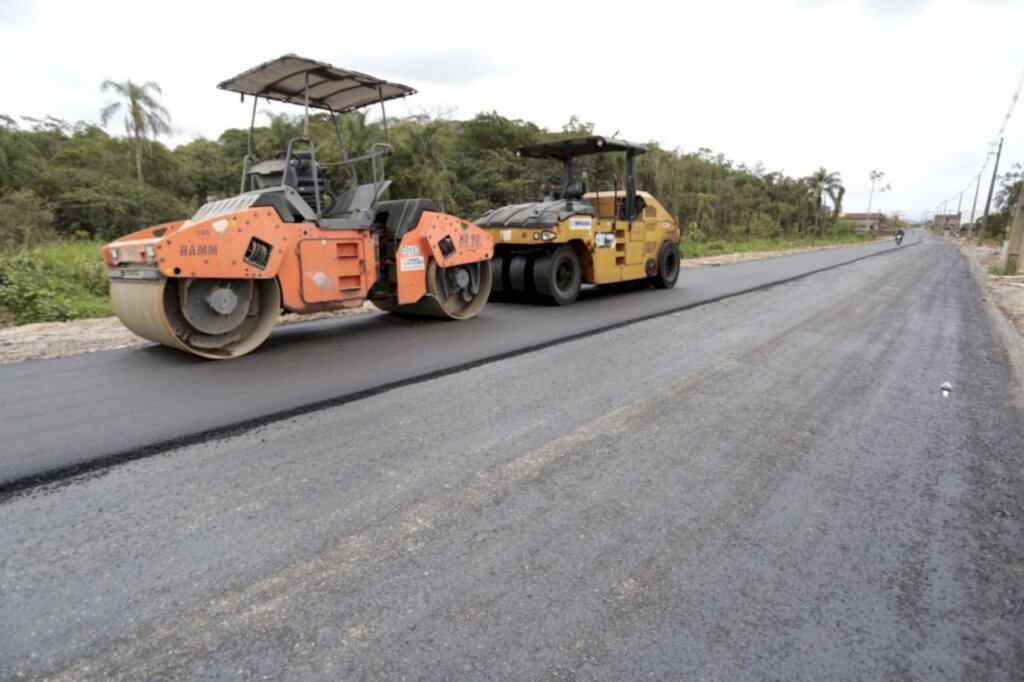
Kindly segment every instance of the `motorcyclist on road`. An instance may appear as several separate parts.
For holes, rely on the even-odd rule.
[[[899,228],[896,233],[895,236],[896,243],[899,244],[904,240],[905,233],[903,228]]]

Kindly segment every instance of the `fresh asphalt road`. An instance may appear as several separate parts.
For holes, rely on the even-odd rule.
[[[0,678],[37,678],[513,679],[1013,679],[1024,669],[1024,412],[1005,337],[997,335],[964,258],[950,244],[927,242],[790,282],[433,378],[9,496],[0,505]],[[330,356],[349,336],[333,326],[288,340]],[[148,349],[117,357],[162,368],[172,358]],[[277,367],[288,347],[281,338],[263,359]]]
[[[190,437],[302,409],[550,343],[560,339],[659,314],[757,288],[896,248],[888,242],[857,247],[813,252],[719,268],[683,272],[675,290],[597,294],[566,308],[490,303],[478,317],[467,322],[405,321],[384,314],[320,321],[279,328],[259,351],[231,362],[204,361],[157,345],[0,367],[0,491],[44,474],[177,442],[188,442]]]

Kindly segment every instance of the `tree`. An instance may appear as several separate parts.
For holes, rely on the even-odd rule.
[[[837,220],[842,210],[842,203],[846,190],[844,186],[839,185],[837,190],[832,191],[828,194],[833,204],[833,213],[832,217],[834,222]]]
[[[823,167],[821,167],[805,180],[813,198],[815,207],[814,222],[817,232],[823,205],[823,196],[827,194],[833,201],[833,207],[837,212],[836,200],[841,201],[840,189],[844,192],[839,174],[835,172],[829,172]]]
[[[876,183],[880,182],[884,177],[885,173],[874,168],[869,174],[869,178],[871,182],[871,191],[869,195],[868,212],[868,217],[869,225],[871,222],[871,207]],[[880,188],[880,193],[890,190],[891,186],[887,183],[884,187]]]
[[[1021,185],[1021,181],[1024,180],[1024,164],[1018,163],[1014,163],[1009,171],[999,177],[1000,187],[995,199],[995,204],[1000,210],[1011,209],[1015,205]]]
[[[453,149],[453,138],[456,134],[457,123],[444,119],[433,119],[427,113],[396,122],[391,131],[391,137],[395,150],[393,161],[389,165],[388,177],[393,181],[391,188],[392,196],[429,198],[444,212],[458,213],[460,207],[454,196],[453,188],[457,181],[455,173],[448,168],[447,161]]]
[[[234,195],[239,189],[239,167],[241,156],[232,157],[226,150],[226,145],[222,142],[198,138],[187,144],[178,146],[171,153],[180,168],[179,172],[184,181],[176,193],[179,197],[192,199],[196,204],[203,204],[211,194],[224,197]]]
[[[136,162],[136,173],[139,183],[143,182],[142,161],[142,153],[151,144],[151,138],[170,132],[170,115],[160,102],[156,99],[156,95],[163,95],[159,85],[152,81],[139,85],[130,80],[119,83],[107,79],[101,86],[102,91],[112,91],[122,100],[109,103],[100,111],[101,123],[105,126],[119,112],[124,112],[125,129],[133,148]]]
[[[12,246],[29,246],[37,242],[52,238],[53,211],[51,207],[30,189],[20,189],[9,193],[0,193],[0,249]]]
[[[302,137],[302,118],[298,116],[290,116],[286,113],[274,113],[266,109],[262,113],[268,118],[269,122],[268,126],[260,131],[264,133],[262,136],[264,144],[257,143],[257,158],[271,158],[275,154],[285,152],[290,141]],[[306,151],[305,146],[299,146],[293,150],[299,152]]]

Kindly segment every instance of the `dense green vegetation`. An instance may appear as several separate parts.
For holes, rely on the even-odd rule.
[[[247,131],[228,129],[216,140],[198,139],[173,149],[133,134],[115,138],[91,122],[68,123],[57,119],[14,121],[6,116],[0,120],[0,242],[8,248],[61,236],[81,235],[107,240],[142,226],[179,218],[192,212],[210,195],[229,196],[238,192]],[[737,238],[821,235],[836,231],[843,192],[838,175],[822,169],[805,179],[735,163],[704,148],[688,154],[650,144],[650,151],[638,159],[639,186],[657,195],[694,240],[732,240]],[[418,116],[391,122],[390,138],[396,152],[388,160],[392,196],[427,196],[444,210],[472,218],[493,207],[533,197],[545,177],[559,172],[552,164],[515,158],[513,151],[516,146],[576,134],[593,133],[593,126],[573,120],[561,131],[549,131],[490,112],[465,121]],[[256,157],[269,158],[300,132],[299,118],[269,115],[256,130]],[[350,155],[365,154],[373,142],[385,139],[380,125],[355,112],[340,118]],[[622,181],[622,159],[615,156],[589,158],[580,168],[587,171],[590,186],[608,190]],[[327,118],[317,116],[310,127],[322,160],[339,160],[342,154]],[[335,186],[343,185],[348,178],[334,177]]]
[[[106,273],[100,254],[101,241],[57,240],[14,250],[0,251],[0,312],[0,320],[19,324],[106,316],[111,314]]]
[[[170,114],[157,102],[158,86],[107,82],[103,88],[122,100],[109,103],[101,112],[104,122],[124,116],[124,137],[113,136],[95,123],[0,117],[0,306],[16,312],[18,321],[73,318],[102,310],[94,297],[102,298],[104,286],[95,245],[142,227],[188,216],[210,197],[237,194],[248,131],[229,128],[215,140],[200,138],[171,149],[154,138],[168,129]],[[692,152],[664,149],[653,143],[638,161],[639,187],[655,194],[683,225],[685,254],[724,253],[739,245],[779,248],[782,243],[830,240],[853,233],[854,227],[838,219],[844,191],[838,174],[823,168],[805,179],[735,163],[705,148]],[[429,196],[446,212],[473,218],[494,207],[533,198],[544,179],[559,172],[553,164],[516,158],[513,151],[519,145],[593,132],[593,125],[573,119],[560,131],[549,131],[527,122],[485,112],[466,122],[420,115],[391,122],[389,133],[395,152],[387,161],[392,197]],[[270,158],[301,132],[299,116],[263,114],[255,133],[256,158]],[[368,153],[371,144],[385,138],[382,126],[359,111],[339,118],[350,156]],[[621,185],[624,161],[618,155],[591,157],[580,164],[591,188],[606,189]],[[314,116],[310,127],[321,161],[341,160],[343,153],[327,116]],[[344,186],[348,180],[335,168],[334,187]],[[71,271],[80,263],[85,271]]]
[[[985,228],[985,235],[987,239],[992,239],[996,245],[1002,244],[1003,240],[1008,238],[1013,218],[1013,210],[1024,187],[1024,164],[1014,163],[1008,171],[998,177],[998,189],[994,199],[994,205]],[[983,221],[978,217],[972,231],[977,234]],[[961,230],[966,231],[969,226],[965,225]]]

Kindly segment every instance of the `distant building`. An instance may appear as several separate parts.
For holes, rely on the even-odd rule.
[[[960,225],[961,213],[955,214],[937,214],[932,218],[932,223],[935,228],[955,230],[958,230]]]
[[[880,213],[845,213],[840,216],[841,219],[855,223],[861,231],[876,231],[881,228],[884,228],[886,223],[884,214]]]

